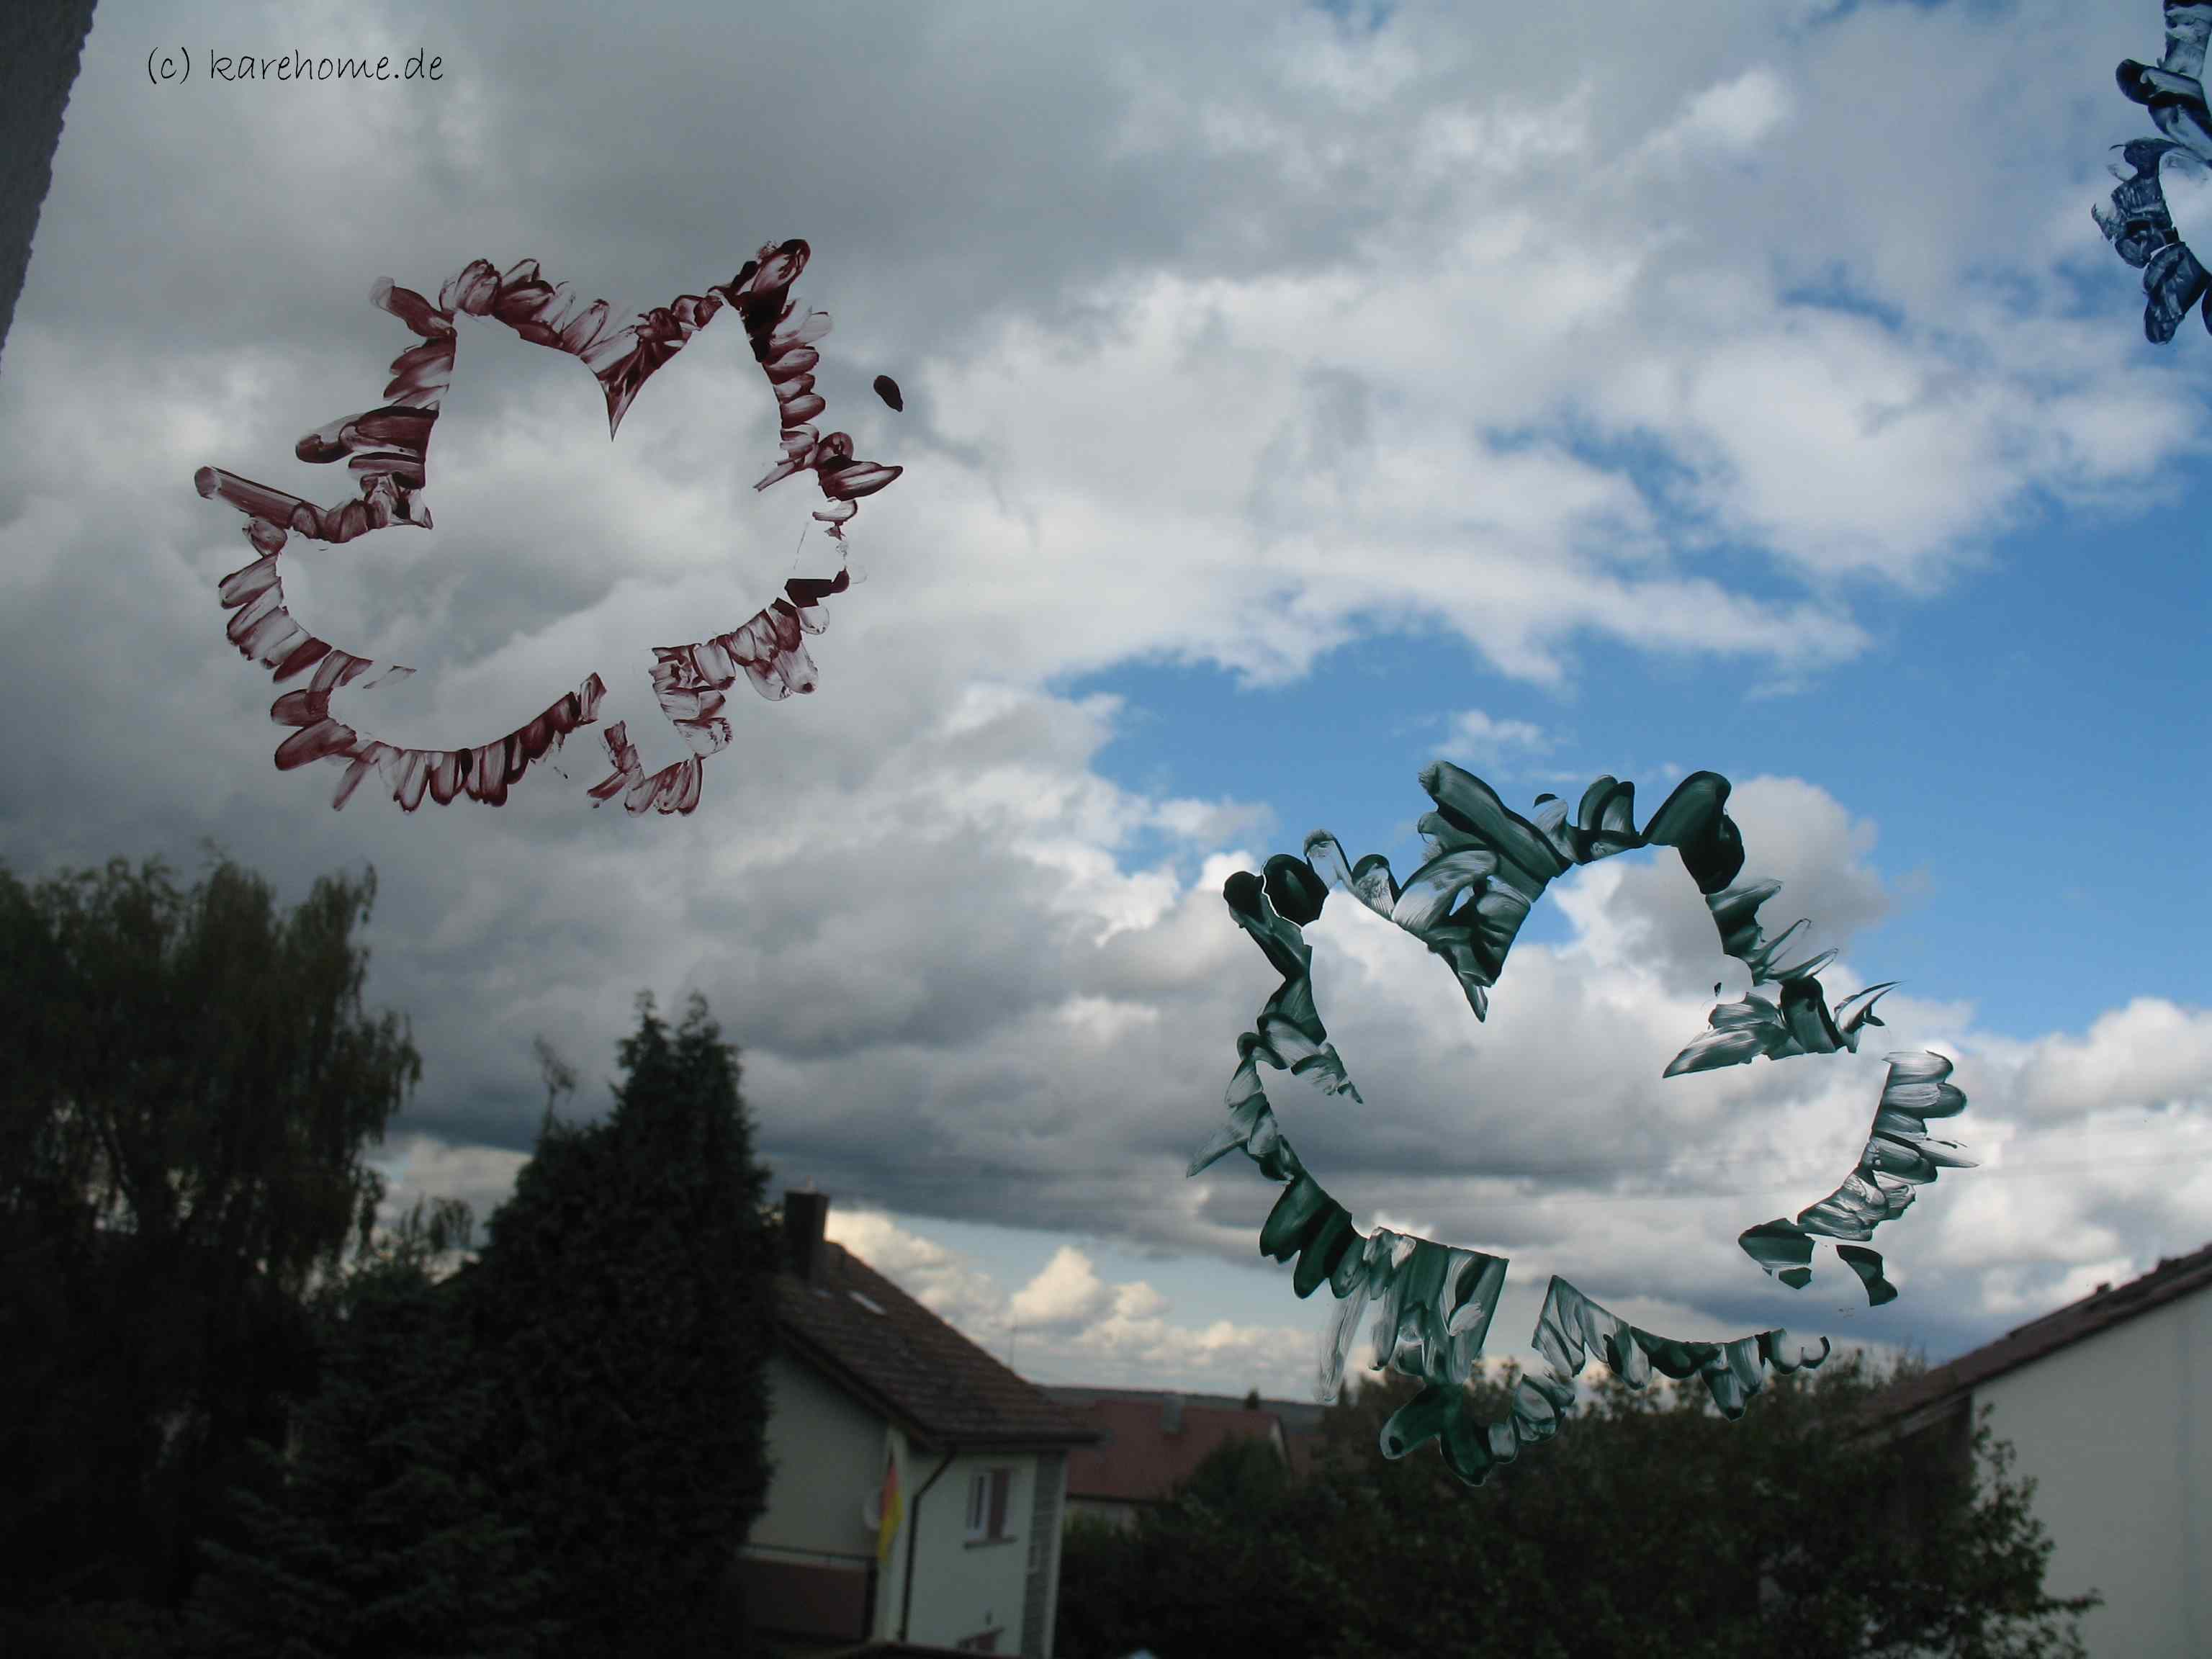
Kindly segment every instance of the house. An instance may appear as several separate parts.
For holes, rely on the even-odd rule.
[[[891,1652],[884,1644],[1050,1657],[1056,1607],[1067,1455],[1095,1437],[1093,1431],[824,1234],[826,1195],[793,1192],[785,1198],[786,1267],[775,1284],[779,1350],[768,1368],[772,1401],[767,1445],[775,1468],[764,1509],[741,1553],[738,1573],[751,1630],[797,1650],[832,1646]]]
[[[1993,1433],[2016,1449],[2013,1475],[2036,1480],[2034,1510],[2054,1545],[2045,1582],[2056,1596],[2100,1591],[2105,1604],[2082,1617],[2081,1630],[2089,1659],[2212,1654],[2212,1422],[2203,1407],[2212,1381],[2212,1245],[2117,1287],[2108,1286],[1893,1389],[1875,1403],[1881,1431],[1925,1445],[1936,1457],[1966,1458],[1977,1415],[1987,1407]]]
[[[1297,1475],[1307,1472],[1326,1407],[1316,1403],[1126,1389],[1050,1386],[1043,1391],[1099,1432],[1097,1443],[1071,1453],[1067,1473],[1067,1517],[1091,1514],[1128,1527],[1143,1509],[1164,1504],[1213,1449],[1241,1437],[1266,1441]]]

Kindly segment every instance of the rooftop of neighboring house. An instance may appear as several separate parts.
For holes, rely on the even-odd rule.
[[[1219,1409],[1245,1408],[1255,1395],[1077,1385],[1044,1385],[1044,1393],[1065,1405],[1083,1406],[1095,1401],[1144,1401],[1162,1403],[1178,1397],[1188,1405]],[[1293,1436],[1317,1431],[1330,1407],[1318,1401],[1261,1398],[1258,1399],[1258,1408],[1281,1419],[1286,1434]]]
[[[1304,1473],[1326,1407],[1312,1402],[1261,1401],[1255,1408],[1247,1397],[1142,1390],[1053,1386],[1044,1392],[1094,1426],[1102,1437],[1097,1443],[1070,1454],[1066,1489],[1071,1500],[1138,1503],[1164,1501],[1214,1449],[1231,1440],[1257,1437],[1278,1445],[1294,1472]]]
[[[936,1448],[983,1446],[1079,1447],[1095,1438],[1096,1431],[844,1248],[823,1237],[829,1200],[825,1194],[794,1191],[785,1197],[786,1265],[776,1283],[777,1325],[789,1348],[926,1445]]]
[[[2212,1286],[2212,1244],[2189,1255],[2161,1260],[2151,1273],[2118,1286],[2101,1285],[2089,1296],[2015,1328],[2003,1337],[1902,1383],[1879,1398],[1875,1413],[1885,1422],[1962,1397],[1978,1386],[2119,1324]]]
[[[890,1641],[872,1641],[860,1645],[830,1650],[813,1650],[809,1659],[966,1659],[974,1650],[893,1640]]]

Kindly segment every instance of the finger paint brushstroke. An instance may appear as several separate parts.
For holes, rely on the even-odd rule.
[[[1706,1025],[1664,1068],[1668,1077],[1767,1059],[1856,1052],[1888,982],[1863,988],[1832,1009],[1818,975],[1836,952],[1783,962],[1804,920],[1768,939],[1758,913],[1780,884],[1744,880],[1741,833],[1725,811],[1730,783],[1711,771],[1686,777],[1638,832],[1632,785],[1602,776],[1586,791],[1571,817],[1563,799],[1540,795],[1534,819],[1514,813],[1481,779],[1441,762],[1419,775],[1436,808],[1418,821],[1429,855],[1401,886],[1379,854],[1350,865],[1334,836],[1316,830],[1300,855],[1279,854],[1224,883],[1230,911],[1284,977],[1239,1044],[1223,1124],[1189,1162],[1191,1176],[1239,1150],[1283,1189],[1260,1232],[1261,1254],[1292,1266],[1293,1291],[1304,1299],[1326,1282],[1340,1304],[1322,1344],[1321,1396],[1335,1397],[1360,1317],[1373,1302],[1372,1364],[1419,1380],[1423,1389],[1385,1424],[1381,1449],[1395,1459],[1434,1438],[1455,1475],[1475,1486],[1524,1445],[1550,1439],[1576,1399],[1576,1380],[1591,1354],[1634,1389],[1650,1377],[1699,1378],[1724,1416],[1739,1418],[1765,1376],[1820,1365],[1830,1350],[1777,1328],[1725,1341],[1682,1341],[1633,1328],[1554,1276],[1533,1340],[1549,1369],[1517,1382],[1507,1420],[1485,1425],[1470,1416],[1467,1390],[1505,1282],[1505,1259],[1378,1228],[1366,1236],[1299,1159],[1263,1088],[1261,1066],[1311,1080],[1323,1094],[1364,1104],[1317,1012],[1304,927],[1319,917],[1333,884],[1419,939],[1451,969],[1478,1021],[1525,919],[1552,879],[1571,868],[1643,847],[1673,847],[1703,896],[1724,952],[1750,969],[1753,990],[1711,1011]],[[1794,1290],[1808,1284],[1814,1238],[1830,1238],[1875,1306],[1894,1297],[1879,1254],[1862,1243],[1944,1167],[1970,1167],[1954,1143],[1929,1138],[1926,1120],[1956,1114],[1966,1103],[1942,1055],[1893,1054],[1864,1152],[1837,1190],[1797,1215],[1747,1228],[1738,1242],[1752,1261]]]
[[[2185,243],[2172,215],[2164,180],[2177,177],[2201,185],[2212,167],[2212,118],[2202,81],[2209,38],[2212,40],[2212,4],[2198,0],[2164,0],[2166,52],[2155,68],[2130,58],[2118,64],[2115,76],[2123,95],[2148,110],[2162,138],[2140,137],[2121,146],[2110,171],[2122,181],[2106,202],[2093,205],[2093,216],[2123,260],[2142,271],[2145,337],[2154,344],[2170,342],[2191,309],[2201,303],[2207,330],[2212,330],[2212,275]]]
[[[281,694],[270,718],[294,731],[275,750],[280,771],[327,760],[344,765],[331,805],[342,809],[372,771],[404,811],[466,797],[501,805],[514,784],[580,726],[595,724],[606,685],[596,672],[518,731],[471,749],[401,748],[357,732],[331,715],[333,692],[396,679],[413,671],[361,658],[312,635],[287,610],[277,562],[292,536],[337,544],[395,526],[431,527],[426,489],[430,438],[455,368],[457,313],[497,319],[526,341],[575,356],[593,372],[605,397],[611,438],[647,381],[726,306],[734,309],[779,406],[781,453],[757,490],[805,472],[813,478],[826,503],[811,515],[839,545],[861,499],[885,489],[903,469],[855,459],[848,434],[819,434],[814,422],[827,405],[815,389],[816,343],[831,331],[828,314],[801,308],[789,293],[811,257],[805,240],[767,245],[727,283],[641,313],[633,324],[610,331],[606,301],[580,304],[568,285],[550,283],[530,259],[501,275],[487,260],[472,261],[443,286],[436,301],[380,279],[371,298],[420,339],[393,361],[381,406],[331,422],[298,441],[297,458],[315,464],[344,460],[358,484],[358,497],[326,508],[212,466],[196,473],[198,492],[241,511],[256,559],[221,582],[229,640],[281,684],[313,670],[306,685]],[[655,647],[651,680],[659,704],[692,754],[649,775],[620,721],[601,733],[613,773],[588,790],[596,805],[620,797],[629,813],[690,813],[700,803],[702,761],[731,743],[725,695],[742,675],[771,701],[814,690],[816,672],[803,637],[823,630],[823,602],[849,586],[842,566],[833,576],[791,579],[780,597],[732,631],[695,644]]]

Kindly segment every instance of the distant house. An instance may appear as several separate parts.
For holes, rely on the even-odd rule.
[[[1067,1516],[1093,1515],[1127,1527],[1145,1508],[1164,1504],[1213,1449],[1234,1439],[1260,1439],[1273,1447],[1295,1474],[1306,1473],[1326,1407],[1316,1403],[1126,1389],[1050,1386],[1043,1391],[1099,1433],[1097,1443],[1071,1453],[1067,1474]]]
[[[1965,1459],[1977,1413],[1988,1407],[1994,1434],[2016,1449],[2014,1474],[2038,1481],[2033,1509],[2055,1545],[2045,1579],[2049,1592],[2063,1597],[2097,1589],[2106,1601],[2081,1621],[2089,1659],[2212,1655],[2212,1419],[2204,1407],[2212,1388],[2212,1246],[2117,1287],[2107,1287],[1895,1388],[1876,1403],[1876,1420],[1885,1433],[1906,1437],[1937,1458]]]
[[[781,1352],[770,1363],[771,1411],[767,1444],[775,1467],[765,1510],[751,1530],[738,1564],[748,1620],[758,1636],[796,1648],[896,1644],[1050,1658],[1056,1606],[1066,1457],[1094,1431],[847,1250],[823,1238],[827,1196],[792,1192],[784,1205],[787,1264],[775,1287]]]

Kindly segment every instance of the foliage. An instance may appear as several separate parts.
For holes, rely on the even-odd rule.
[[[70,1601],[175,1606],[190,1583],[193,1543],[212,1501],[245,1467],[249,1441],[280,1429],[283,1399],[312,1381],[305,1303],[312,1285],[367,1233],[383,1189],[362,1158],[419,1076],[419,1060],[396,1015],[368,1016],[360,996],[368,954],[355,938],[374,901],[374,878],[323,878],[297,908],[280,915],[267,884],[224,861],[184,892],[157,862],[134,871],[118,860],[28,887],[0,867],[0,1604],[21,1607]]]
[[[1322,1633],[1340,1627],[1340,1610],[1354,1594],[1328,1551],[1316,1546],[1334,1510],[1328,1495],[1296,1486],[1269,1444],[1258,1440],[1231,1440],[1213,1449],[1165,1510],[1144,1516],[1132,1530],[1087,1514],[1073,1519],[1063,1540],[1055,1650],[1064,1659],[1115,1659],[1146,1646],[1161,1656],[1210,1651],[1290,1656],[1328,1650]],[[1310,1512],[1301,1507],[1309,1499],[1324,1506]]]
[[[513,1195],[493,1217],[483,1255],[454,1281],[468,1299],[502,1406],[492,1450],[499,1487],[556,1586],[552,1611],[568,1632],[567,1651],[684,1653],[707,1641],[733,1555],[766,1500],[766,1378],[776,1239],[763,1224],[766,1174],[754,1161],[736,1057],[696,997],[672,1033],[642,998],[639,1029],[619,1050],[625,1075],[609,1119],[582,1128],[549,1118]]]
[[[0,1608],[0,1653],[40,1656],[40,1659],[171,1659],[180,1652],[175,1614],[134,1602],[51,1605],[39,1609]]]
[[[1771,1383],[1741,1422],[1724,1423],[1695,1394],[1637,1393],[1609,1382],[1553,1443],[1528,1451],[1474,1492],[1455,1484],[1437,1459],[1382,1460],[1376,1447],[1382,1422],[1413,1391],[1395,1379],[1370,1383],[1329,1413],[1310,1479],[1255,1471],[1251,1447],[1221,1449],[1176,1499],[1125,1534],[1091,1524],[1071,1529],[1064,1552],[1058,1651],[1066,1659],[1113,1659],[1144,1646],[1165,1659],[1232,1650],[1337,1656],[1522,1654],[1545,1659],[1666,1652],[1708,1659],[1784,1652],[1872,1656],[1911,1650],[1976,1659],[2031,1659],[2079,1652],[2070,1617],[2094,1601],[2054,1600],[2042,1588],[2051,1545],[2028,1510],[2029,1486],[2010,1477],[2008,1451],[1980,1428],[1954,1461],[1867,1438],[1858,1414],[1881,1379],[1863,1362],[1839,1357],[1814,1381],[1802,1374]],[[1504,1388],[1477,1385],[1479,1411],[1493,1420],[1507,1409]]]
[[[540,1043],[550,1099],[539,1142],[481,1258],[441,1284],[432,1265],[467,1243],[471,1218],[460,1205],[414,1216],[317,1303],[320,1384],[298,1415],[294,1456],[262,1448],[254,1477],[235,1492],[228,1532],[204,1545],[212,1564],[189,1611],[194,1659],[368,1659],[691,1651],[710,1638],[720,1584],[765,1494],[765,1310],[773,1243],[761,1216],[766,1176],[753,1164],[734,1055],[698,1005],[672,1034],[647,1006],[620,1055],[626,1075],[610,1119],[582,1128],[554,1120],[550,1104],[574,1078]]]
[[[258,1444],[255,1480],[234,1491],[230,1540],[211,1536],[203,1546],[210,1563],[188,1610],[193,1654],[210,1659],[432,1659],[441,1655],[519,1659],[544,1651],[553,1632],[540,1613],[550,1590],[523,1528],[508,1519],[483,1466],[483,1451],[501,1403],[493,1381],[477,1366],[465,1307],[431,1278],[435,1259],[467,1243],[467,1206],[446,1200],[427,1219],[420,1202],[404,1224],[319,1299],[319,1387],[295,1419],[293,1455]]]

